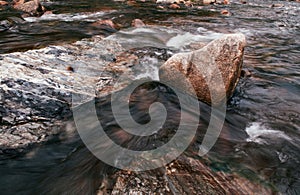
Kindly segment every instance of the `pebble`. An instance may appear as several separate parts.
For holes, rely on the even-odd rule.
[[[217,2],[214,0],[203,0],[203,4],[207,4],[205,5],[210,4]]]
[[[0,1],[0,6],[8,5],[9,4],[5,1]]]
[[[226,4],[230,4],[230,1],[228,0],[224,0],[223,3]]]
[[[271,8],[276,7],[284,7],[284,5],[282,4],[273,4],[270,6]]]
[[[171,9],[180,9],[180,6],[179,5],[174,3],[175,4],[172,4],[168,7]]]
[[[140,27],[145,26],[145,23],[140,19],[135,19],[131,22],[131,26],[134,27]]]
[[[248,70],[247,69],[243,69],[241,72],[241,77],[251,77],[252,73]]]
[[[93,23],[92,22],[92,26],[97,26],[106,25],[114,29],[118,28],[117,27],[115,23],[111,20],[101,20],[97,21]]]
[[[54,13],[51,11],[47,11],[42,15],[49,15]]]
[[[227,10],[222,10],[221,13],[222,15],[226,15],[229,16],[230,14],[231,13]]]

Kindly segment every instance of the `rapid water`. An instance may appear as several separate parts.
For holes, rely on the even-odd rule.
[[[160,64],[175,52],[191,50],[189,45],[195,41],[208,42],[226,33],[241,32],[247,36],[247,46],[245,52],[243,69],[251,74],[242,78],[232,98],[228,101],[226,118],[223,131],[214,149],[209,153],[209,157],[219,163],[216,169],[229,169],[247,177],[264,181],[278,191],[284,194],[300,194],[300,122],[299,118],[300,72],[300,4],[296,2],[278,1],[267,1],[249,0],[246,5],[234,0],[230,5],[213,5],[176,10],[158,10],[154,4],[143,3],[127,4],[123,2],[101,1],[45,1],[45,6],[53,10],[53,14],[35,18],[18,19],[19,15],[14,11],[5,9],[0,11],[0,20],[12,21],[8,24],[2,25],[0,35],[0,52],[4,53],[42,47],[46,45],[72,41],[97,34],[108,35],[107,39],[117,40],[126,48],[144,52],[138,78],[149,76],[157,80],[157,71]],[[48,143],[42,145],[40,149],[22,157],[1,160],[1,174],[0,178],[2,191],[8,193],[22,192],[31,193],[36,181],[40,181],[34,192],[46,192],[59,193],[68,191],[72,193],[84,193],[93,192],[99,185],[100,180],[113,174],[114,169],[100,162],[88,152],[75,133],[71,140],[54,138]],[[156,94],[169,110],[174,114],[175,118],[170,118],[165,125],[176,126],[176,115],[179,111],[172,93],[167,90],[162,90],[156,83],[153,87],[146,87],[149,94]],[[150,119],[141,109],[153,100],[145,100],[140,95],[135,104],[131,107],[134,118],[141,121]],[[110,29],[97,28],[91,24],[99,19],[112,19],[123,27],[120,31],[116,33]],[[129,28],[131,19],[139,18],[151,26],[138,29]],[[126,147],[148,148],[143,139],[132,138]],[[205,128],[209,119],[209,107],[202,103],[201,123]],[[112,126],[107,129],[121,142],[125,136]],[[107,113],[101,120],[106,121],[113,121],[109,107]],[[232,15],[225,16],[218,13],[223,9],[227,9]],[[167,141],[173,132],[168,132],[166,136],[156,142]],[[100,107],[107,107],[107,100],[99,100]],[[161,50],[166,51],[166,57],[162,59],[158,58]],[[72,167],[70,175],[64,175],[62,171]],[[15,187],[18,181],[31,181]],[[197,140],[190,150],[197,146]],[[279,6],[270,6],[274,4],[283,4]],[[200,131],[198,135],[200,140],[202,135]],[[80,185],[89,187],[80,189]],[[139,106],[140,102],[145,105]],[[69,186],[79,186],[74,188]]]

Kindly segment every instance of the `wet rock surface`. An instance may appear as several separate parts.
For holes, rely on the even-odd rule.
[[[129,58],[121,58],[124,52],[123,48],[115,42],[102,40],[101,36],[90,40],[85,40],[79,41],[73,44],[61,46],[50,46],[40,50],[31,50],[23,53],[19,52],[2,55],[0,57],[0,100],[1,98],[0,111],[1,138],[0,140],[1,152],[17,149],[21,151],[31,144],[38,143],[46,140],[50,135],[58,133],[59,126],[63,123],[65,119],[71,117],[72,94],[78,94],[85,95],[87,100],[97,95],[100,96],[104,95],[104,87],[111,85],[116,78],[117,72],[128,72],[131,61],[125,62]],[[113,89],[109,88],[111,93]]]
[[[116,182],[111,194],[135,194],[139,193],[146,194],[249,194],[249,192],[256,194],[271,194],[272,192],[268,187],[264,187],[258,184],[252,182],[235,174],[229,173],[225,173],[221,171],[213,172],[203,160],[192,158],[183,155],[164,168],[152,171],[148,171],[140,174],[132,172],[120,171],[116,173],[117,177]]]
[[[116,42],[98,37],[92,39],[87,39],[63,46],[50,46],[43,49],[24,52],[17,52],[0,56],[1,100],[1,128],[0,137],[1,159],[8,159],[14,156],[18,156],[23,152],[37,157],[32,158],[41,159],[34,154],[27,153],[37,144],[52,140],[57,135],[65,140],[68,135],[74,136],[76,130],[73,122],[69,122],[72,117],[72,93],[83,102],[88,101],[96,96],[103,97],[115,90],[119,90],[127,85],[117,85],[121,88],[114,86],[120,75],[126,74],[128,78],[134,79],[134,70],[137,65],[142,62],[145,56],[161,56],[161,60],[166,60],[170,55],[169,50],[148,47],[135,49],[127,51]],[[153,171],[138,173],[123,171],[116,171],[112,168],[107,168],[90,154],[86,158],[86,149],[80,149],[74,148],[74,154],[70,153],[63,159],[70,159],[62,161],[71,173],[75,170],[81,170],[86,166],[74,167],[72,159],[78,157],[92,160],[86,162],[90,172],[100,168],[106,173],[110,171],[115,173],[108,176],[111,180],[106,184],[94,175],[95,182],[80,178],[86,176],[76,172],[81,177],[73,180],[69,184],[83,181],[80,188],[70,188],[69,192],[84,189],[93,193],[93,189],[88,186],[84,182],[91,182],[95,186],[99,185],[98,195],[107,192],[114,194],[156,193],[175,194],[181,193],[185,194],[199,194],[197,193],[210,194],[235,193],[246,194],[253,191],[265,194],[271,193],[269,189],[257,185],[242,177],[221,172],[216,173],[198,159],[183,156],[166,167]],[[50,183],[51,177],[46,175],[46,181],[49,186],[57,186],[53,188],[45,188],[53,192],[58,192],[67,186],[59,184],[59,180]],[[134,148],[146,143],[143,139],[132,140]],[[61,177],[60,166],[50,168]],[[143,101],[137,101],[143,103],[151,96],[140,94]],[[119,139],[123,140],[122,134],[112,134]],[[99,112],[102,117],[107,112]],[[55,149],[56,145],[48,145]],[[40,188],[44,189],[41,184],[36,190]],[[62,142],[58,147],[64,147]]]
[[[192,94],[196,93],[197,97],[201,100],[208,103],[214,103],[218,104],[226,98],[228,98],[232,95],[234,90],[237,85],[241,73],[244,48],[246,43],[245,36],[241,34],[233,34],[231,35],[226,35],[213,41],[204,47],[202,49],[187,53],[180,53],[173,56],[160,67],[160,80],[172,84],[176,87]],[[222,83],[224,85],[223,89]]]

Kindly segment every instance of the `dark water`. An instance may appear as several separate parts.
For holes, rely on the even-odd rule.
[[[0,32],[0,52],[4,53],[42,47],[47,45],[73,41],[96,34],[109,35],[115,32],[112,29],[92,26],[93,22],[99,19],[112,19],[126,30],[130,25],[132,19],[139,18],[157,27],[168,26],[167,35],[152,28],[154,34],[163,40],[171,34],[181,34],[183,38],[188,37],[188,32],[205,40],[210,40],[225,33],[242,32],[247,36],[247,46],[244,59],[244,70],[249,71],[251,76],[242,78],[233,97],[228,102],[226,119],[223,131],[216,146],[209,154],[210,158],[223,163],[232,170],[250,178],[265,180],[277,190],[284,194],[300,194],[300,121],[299,117],[300,73],[300,4],[295,2],[277,1],[248,1],[247,5],[234,1],[229,5],[207,6],[200,9],[195,7],[178,10],[158,10],[155,5],[144,3],[131,4],[106,1],[52,1],[44,4],[48,9],[53,10],[54,15],[38,19],[28,19],[24,21],[17,19],[20,14],[12,10],[5,9],[0,12],[0,20],[8,19],[9,25]],[[82,193],[94,191],[99,186],[100,180],[112,174],[115,170],[95,159],[82,144],[77,135],[70,139],[55,138],[44,145],[31,157],[26,156],[3,161],[1,168],[1,182],[4,193],[22,192],[31,193],[33,188],[38,192],[51,192],[55,194],[68,190],[72,193]],[[176,126],[176,113],[180,114],[176,103],[171,92],[160,91],[156,84],[153,88],[148,88],[148,93],[159,94],[159,98],[174,115],[165,125]],[[202,113],[198,136],[187,155],[195,149],[202,136],[201,129],[206,127],[209,119],[209,107],[201,103]],[[142,101],[137,101],[133,106],[133,116],[140,120],[149,120],[148,116],[139,106],[138,102],[152,102],[137,95]],[[107,131],[114,137],[122,143],[127,136],[122,134],[119,129],[108,127]],[[143,148],[147,148],[139,138],[129,138],[129,142],[123,143],[129,147],[133,145]],[[101,120],[112,120],[107,100],[99,100],[99,107],[107,108],[107,114]],[[164,142],[175,132],[168,132],[157,141]],[[218,12],[224,8],[231,12],[232,16],[223,16]],[[11,187],[19,181],[32,181],[16,187]],[[275,3],[283,4],[283,7],[270,7]],[[120,39],[126,36],[121,33],[116,37]],[[163,43],[154,41],[155,46]],[[36,182],[40,184],[34,188]],[[143,39],[148,40],[146,35]],[[133,36],[133,40],[138,38]]]

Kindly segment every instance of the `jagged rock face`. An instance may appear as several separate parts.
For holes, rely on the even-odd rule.
[[[161,66],[159,72],[160,80],[170,84],[178,88],[191,94],[195,94],[201,100],[211,105],[212,101],[217,104],[221,102],[226,98],[228,98],[232,95],[240,77],[243,59],[243,54],[246,43],[245,36],[241,34],[230,34],[222,37],[211,42],[206,46],[201,49],[192,52],[175,54]],[[219,79],[223,79],[223,82]]]

